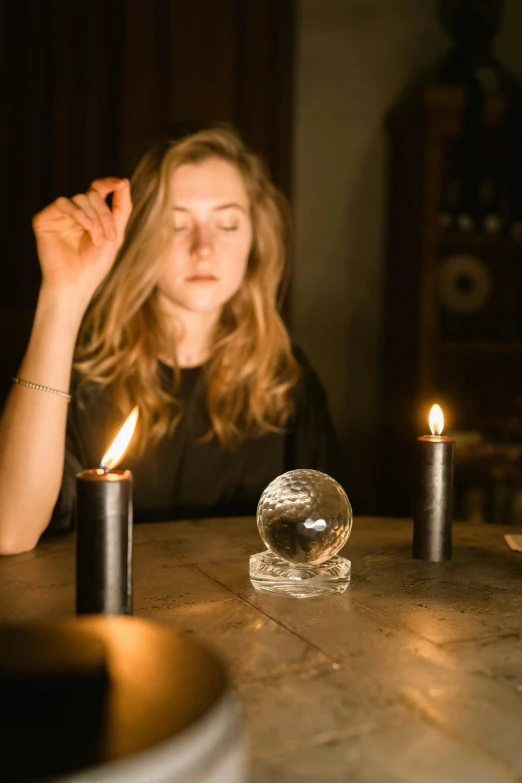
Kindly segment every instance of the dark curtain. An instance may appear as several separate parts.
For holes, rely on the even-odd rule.
[[[66,0],[6,0],[1,28],[3,119],[2,284],[0,294],[0,314],[4,333],[17,319],[26,322],[34,304],[40,280],[31,227],[31,216],[59,195],[72,195],[86,189],[91,179],[111,174],[126,175],[137,151],[154,130],[168,122],[186,118],[222,119],[234,123],[254,148],[266,157],[276,183],[289,195],[290,182],[294,20],[295,0],[88,0],[82,3]]]

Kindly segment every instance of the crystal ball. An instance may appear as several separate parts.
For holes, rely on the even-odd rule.
[[[257,509],[257,524],[260,535],[267,548],[288,562],[316,565],[326,562],[344,546],[351,532],[353,518],[351,506],[344,489],[329,475],[313,469],[298,469],[284,473],[272,481],[262,493]]]

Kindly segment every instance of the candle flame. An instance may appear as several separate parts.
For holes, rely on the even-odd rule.
[[[138,418],[139,412],[138,406],[135,406],[124,423],[114,439],[111,445],[103,457],[99,467],[108,471],[117,466],[123,457],[134,433]]]
[[[438,404],[434,404],[430,410],[429,419],[429,424],[432,435],[441,435],[444,427],[444,416],[441,408]]]

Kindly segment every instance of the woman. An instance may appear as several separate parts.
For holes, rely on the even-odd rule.
[[[134,472],[134,504],[136,521],[254,513],[261,491],[278,474],[297,467],[311,467],[339,476],[337,445],[321,384],[300,353],[293,350],[275,304],[285,268],[285,207],[283,198],[269,180],[261,162],[229,127],[215,126],[180,137],[166,135],[155,142],[143,156],[130,181],[110,177],[93,182],[88,192],[69,199],[61,197],[34,217],[33,224],[43,277],[31,338],[0,423],[0,553],[33,549],[45,528],[68,530],[73,524],[76,473],[85,468],[97,467],[115,432],[136,403],[140,411],[138,431],[122,465]]]

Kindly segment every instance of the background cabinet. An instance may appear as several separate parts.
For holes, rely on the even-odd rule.
[[[433,401],[442,404],[449,430],[455,431],[457,443],[457,516],[472,515],[467,506],[472,488],[484,489],[490,481],[493,488],[481,501],[483,521],[500,521],[493,498],[495,479],[504,479],[508,466],[509,481],[522,483],[522,472],[519,465],[522,448],[522,242],[513,210],[508,211],[504,188],[499,191],[496,206],[504,222],[489,232],[480,225],[488,196],[478,196],[474,230],[460,230],[442,225],[447,217],[446,196],[459,154],[461,159],[471,151],[463,135],[470,101],[469,90],[463,85],[428,84],[412,93],[395,109],[389,119],[388,194],[387,271],[384,295],[383,373],[379,451],[379,512],[398,515],[411,513],[415,439],[428,430],[427,415]],[[516,182],[512,168],[519,166],[518,157],[510,158],[513,123],[509,121],[517,92],[502,90],[483,96],[478,137],[486,170],[496,183]],[[468,172],[475,175],[475,186],[483,191],[482,173],[471,168]]]

